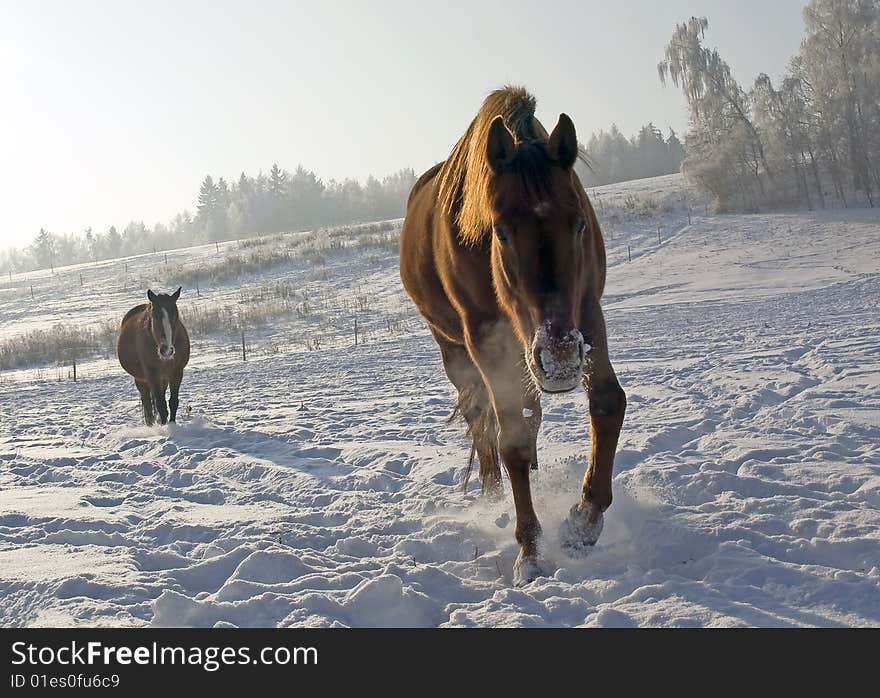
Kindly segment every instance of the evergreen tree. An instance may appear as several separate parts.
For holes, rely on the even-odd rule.
[[[205,179],[203,180],[198,198],[197,213],[200,220],[205,223],[211,219],[217,209],[218,203],[218,189],[210,175],[206,175]]]
[[[111,226],[106,236],[105,245],[108,258],[118,258],[121,254],[123,243],[122,237],[118,232],[115,226]]]
[[[36,262],[38,268],[42,269],[52,267],[54,264],[56,249],[55,240],[51,233],[42,228],[39,232],[31,246],[32,253]]]
[[[231,201],[229,188],[224,178],[220,177],[217,183],[216,192],[216,207],[221,210],[225,211],[228,207]]]
[[[285,199],[288,192],[287,187],[287,173],[279,168],[278,163],[273,163],[266,185],[266,189],[268,196],[265,213],[263,218],[265,227],[272,233],[283,229],[292,216],[289,207],[285,207]]]

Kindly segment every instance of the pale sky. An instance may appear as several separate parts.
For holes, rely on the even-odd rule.
[[[204,174],[235,179],[242,170],[251,175],[276,163],[290,170],[301,164],[324,178],[381,176],[409,165],[419,173],[446,156],[490,90],[508,82],[523,84],[538,98],[538,117],[550,128],[562,110],[573,118],[581,140],[615,122],[628,137],[647,121],[684,132],[686,107],[678,89],[660,86],[655,69],[675,25],[693,15],[709,17],[708,46],[717,46],[741,84],[749,85],[760,71],[778,79],[804,34],[801,10],[807,0],[661,0],[432,1],[402,0],[307,2],[85,1],[31,2],[0,0],[0,246],[27,244],[42,226],[53,232],[81,232],[87,225],[101,231],[137,219],[150,226],[194,205]]]

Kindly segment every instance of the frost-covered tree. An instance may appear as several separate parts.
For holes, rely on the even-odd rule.
[[[776,163],[778,172],[776,198],[782,200],[800,200],[812,208],[814,194],[824,207],[824,201],[815,154],[811,145],[810,130],[811,120],[805,97],[802,83],[796,76],[785,77],[779,89],[775,89],[770,78],[762,73],[756,80],[753,92],[756,122],[767,144],[768,156]],[[810,193],[814,186],[815,194]]]
[[[803,12],[807,32],[798,55],[792,58],[787,72],[776,86],[766,74],[759,75],[749,91],[742,89],[719,54],[703,45],[708,22],[702,17],[677,26],[658,69],[661,81],[669,79],[683,90],[689,107],[690,126],[685,138],[686,156],[682,170],[696,184],[714,196],[719,207],[751,207],[763,204],[799,202],[809,206],[861,201],[874,206],[880,186],[880,0],[811,0]]]
[[[84,241],[86,250],[89,260],[96,261],[98,257],[99,249],[99,239],[95,235],[91,227],[87,227],[84,232]]]
[[[812,0],[803,12],[807,30],[800,54],[800,73],[807,84],[818,119],[818,137],[826,157],[835,161],[838,176],[846,176],[843,185],[863,194],[872,206],[880,185],[878,158],[880,151],[880,2],[876,0]]]
[[[683,170],[715,196],[720,206],[725,207],[735,202],[742,206],[754,205],[756,197],[766,195],[766,180],[772,177],[773,171],[767,159],[762,141],[752,119],[750,95],[743,90],[733,76],[729,66],[716,50],[707,48],[703,44],[708,24],[706,17],[692,17],[688,22],[677,25],[665,50],[665,57],[658,65],[658,74],[663,85],[669,80],[683,91],[689,107],[690,128],[685,141],[687,156],[683,165]]]

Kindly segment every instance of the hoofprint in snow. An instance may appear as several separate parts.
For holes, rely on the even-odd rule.
[[[558,545],[558,532],[579,489],[588,450],[587,405],[583,394],[546,395],[534,487],[549,575],[519,589],[510,584],[514,556],[512,501],[482,501],[476,481],[462,494],[459,483],[468,451],[461,424],[445,424],[454,398],[433,341],[401,294],[394,247],[327,249],[317,267],[311,257],[200,290],[199,303],[218,304],[243,297],[240,290],[283,279],[325,302],[314,312],[287,315],[254,331],[255,351],[244,364],[234,350],[234,335],[193,336],[193,361],[182,386],[180,424],[149,429],[139,424],[138,393],[111,358],[82,364],[80,381],[37,380],[29,369],[4,378],[0,391],[0,625],[372,626],[661,626],[880,625],[880,212],[848,210],[717,216],[694,212],[689,226],[683,206],[641,217],[611,216],[613,198],[669,191],[681,180],[660,178],[595,191],[608,239],[610,267],[605,302],[611,352],[630,403],[615,464],[615,497],[598,544],[585,559],[569,559]],[[2,337],[54,322],[94,321],[141,303],[142,288],[122,287],[118,263],[18,277],[0,286]],[[202,264],[235,248],[234,243],[169,253],[169,265]],[[152,285],[163,265],[150,256],[125,261]],[[355,345],[351,327],[355,316],[368,334]],[[370,298],[358,307],[340,301],[358,294]],[[22,299],[34,284],[36,302]]]

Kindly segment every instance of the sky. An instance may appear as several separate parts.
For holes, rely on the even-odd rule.
[[[406,166],[420,172],[446,157],[490,90],[507,83],[524,84],[538,99],[538,117],[550,129],[563,110],[573,118],[581,141],[614,123],[629,137],[647,122],[682,133],[688,124],[684,98],[674,86],[662,87],[655,71],[676,23],[695,15],[709,17],[706,45],[718,48],[741,84],[749,85],[760,71],[778,79],[797,50],[803,33],[802,0],[687,1],[495,0],[277,2],[82,0],[26,2],[0,0],[0,245],[27,245],[41,227],[57,233],[126,226],[127,221],[166,222],[183,209],[194,210],[200,182],[206,174],[229,179],[268,170],[274,162],[289,170],[301,164],[325,179],[380,177]]]

